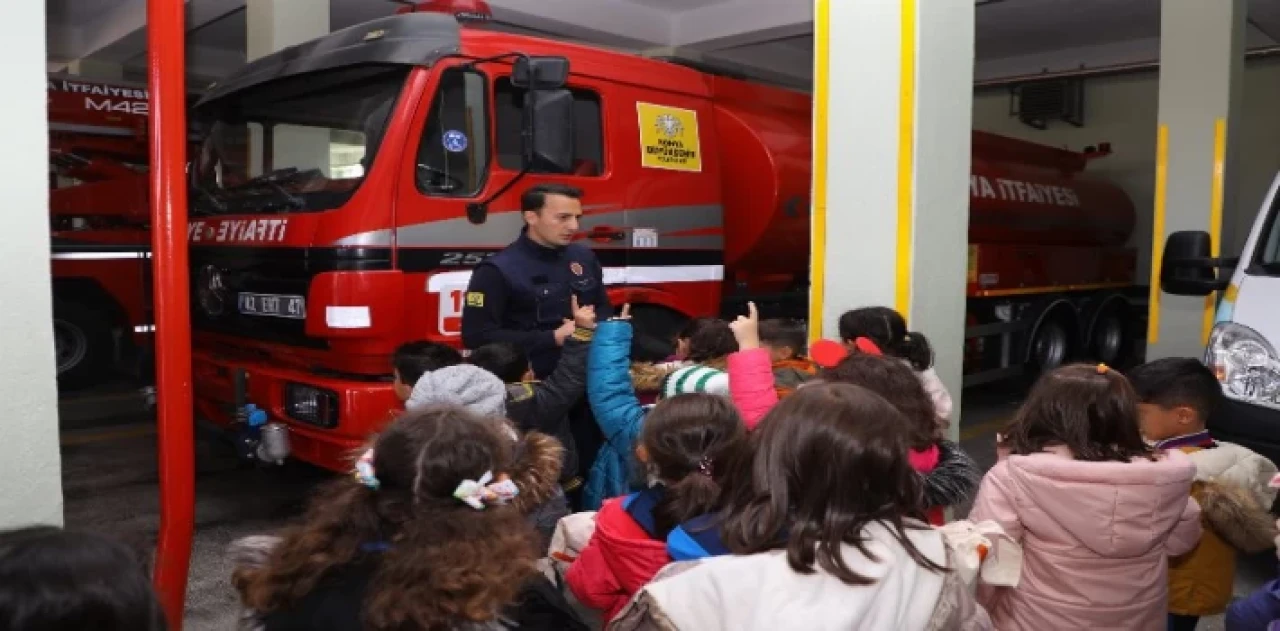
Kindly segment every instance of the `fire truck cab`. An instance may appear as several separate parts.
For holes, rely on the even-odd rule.
[[[769,276],[735,278],[742,287],[783,292],[805,282],[808,237],[809,99],[804,94],[712,76],[688,67],[614,52],[459,26],[452,15],[411,12],[359,25],[257,60],[206,93],[193,114],[207,134],[192,163],[190,226],[196,401],[200,416],[246,432],[243,443],[252,454],[262,426],[288,427],[291,456],[339,471],[349,466],[348,454],[399,408],[390,386],[390,356],[397,344],[419,338],[460,344],[460,319],[469,269],[519,236],[519,194],[527,187],[546,180],[568,183],[584,190],[583,236],[597,250],[614,303],[635,302],[656,347],[685,314],[719,313],[727,256],[747,270],[755,259],[768,266]],[[757,230],[782,246],[772,258],[764,248],[725,254],[726,230]],[[721,175],[747,159],[759,167],[731,169],[741,181],[726,187]],[[736,203],[741,213],[732,229],[722,221],[723,209]],[[777,182],[794,182],[793,190],[781,190]]]

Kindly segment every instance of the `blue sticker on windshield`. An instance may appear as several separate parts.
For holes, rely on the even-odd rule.
[[[466,135],[460,131],[456,130],[448,130],[443,135],[442,141],[445,148],[448,152],[459,153],[465,151],[468,145],[468,140]]]

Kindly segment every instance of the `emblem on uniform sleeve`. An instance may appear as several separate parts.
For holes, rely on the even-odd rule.
[[[484,308],[485,295],[481,292],[468,292],[466,295],[466,306],[476,308]]]
[[[584,272],[582,265],[579,262],[575,261],[570,263],[570,269],[573,274],[577,276],[582,276]]]

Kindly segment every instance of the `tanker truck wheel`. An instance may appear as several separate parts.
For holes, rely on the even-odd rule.
[[[1025,375],[1030,380],[1038,379],[1042,375],[1066,364],[1074,354],[1073,343],[1074,335],[1069,321],[1061,315],[1050,313],[1043,318],[1031,336],[1029,343]]]
[[[632,344],[632,361],[659,362],[671,356],[675,350],[675,337],[688,321],[686,316],[666,307],[650,304],[634,304],[631,309],[631,314],[634,333]]]
[[[54,318],[53,325],[58,385],[61,389],[68,390],[80,389],[107,379],[106,371],[111,365],[114,345],[109,321],[96,310],[89,306],[73,300],[57,299],[54,303]]]
[[[1133,337],[1130,333],[1128,325],[1128,311],[1122,304],[1107,308],[1095,318],[1089,337],[1090,343],[1089,347],[1090,357],[1099,362],[1120,368],[1124,367],[1131,359],[1133,343]]]

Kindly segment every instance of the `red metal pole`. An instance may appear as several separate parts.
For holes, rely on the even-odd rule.
[[[194,430],[192,418],[191,334],[189,320],[189,291],[187,226],[185,76],[185,0],[147,0],[148,66],[150,100],[150,154],[153,284],[154,288],[159,480],[161,520],[156,553],[154,582],[172,629],[181,630],[194,527]]]

